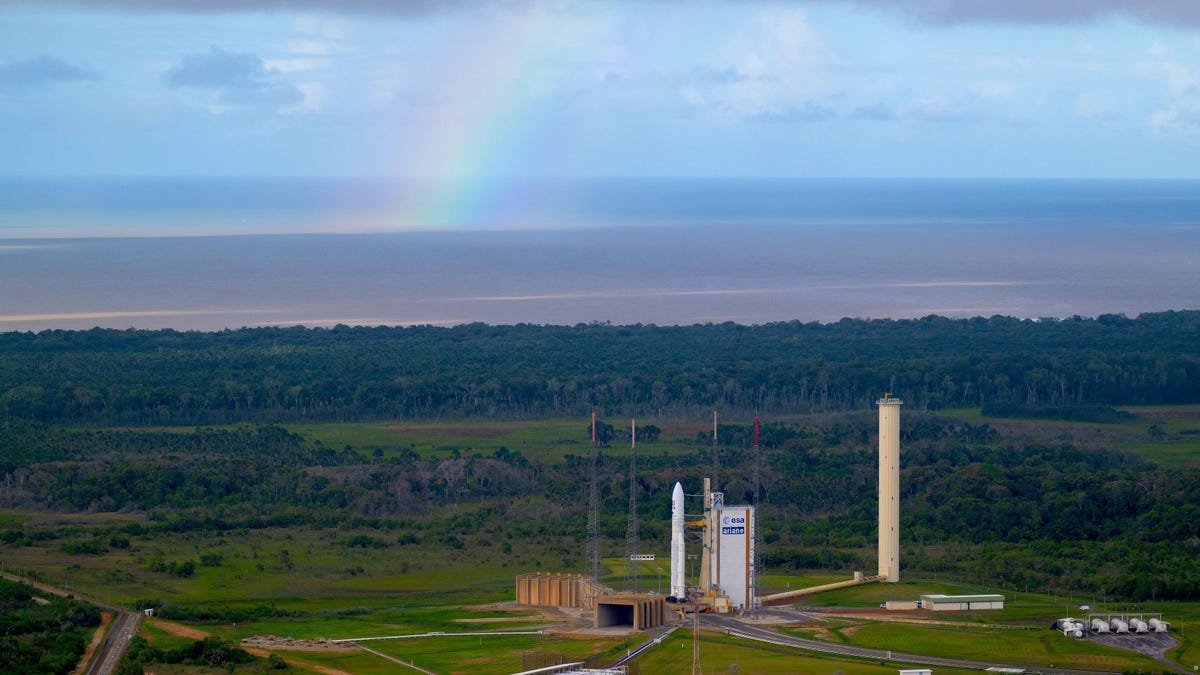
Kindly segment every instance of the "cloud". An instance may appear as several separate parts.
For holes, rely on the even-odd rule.
[[[733,67],[725,67],[723,68],[698,68],[693,71],[693,80],[707,84],[732,84],[748,82],[772,82],[778,78],[747,74]]]
[[[856,108],[850,113],[849,117],[853,119],[876,121],[886,121],[898,119],[898,115],[895,110],[889,107],[883,103],[879,102],[872,105],[860,106]]]
[[[206,89],[218,92],[218,103],[225,105],[281,107],[297,105],[305,99],[301,90],[283,78],[278,70],[266,67],[262,59],[255,55],[229,52],[214,46],[206,53],[186,56],[166,73],[165,78],[168,84],[174,87]]]
[[[1193,0],[1056,0],[957,0],[952,2],[928,0],[847,0],[856,5],[901,13],[916,22],[936,26],[948,26],[977,23],[991,23],[1025,25],[1066,25],[1091,23],[1117,17],[1148,24],[1162,25],[1172,27],[1200,28],[1200,3]]]
[[[766,111],[747,117],[750,121],[788,124],[822,122],[836,117],[835,111],[830,108],[817,104],[808,100],[802,107],[791,107],[777,111]]]
[[[37,5],[42,6],[50,4],[83,6],[89,8],[103,7],[121,10],[152,12],[202,13],[206,14],[269,11],[298,12],[327,12],[339,14],[391,15],[395,16],[431,14],[442,11],[467,8],[489,8],[499,4],[525,4],[512,2],[493,3],[486,0],[48,0],[0,0],[0,7],[7,5]]]
[[[73,65],[59,58],[46,55],[42,55],[25,60],[9,62],[0,66],[0,86],[31,87],[54,83],[97,79],[98,75],[93,71]]]
[[[1139,22],[1173,27],[1200,28],[1200,4],[1193,0],[823,0],[900,13],[919,23],[937,26],[949,26],[974,23],[994,23],[1044,25],[1063,25],[1088,23],[1119,17]],[[447,11],[492,10],[496,8],[525,7],[535,3],[531,0],[357,0],[52,0],[56,4],[140,11],[200,13],[227,13],[257,11],[318,12],[398,16],[418,16]],[[46,0],[0,0],[0,6],[8,4],[50,5]],[[803,0],[790,0],[795,5],[803,4]]]

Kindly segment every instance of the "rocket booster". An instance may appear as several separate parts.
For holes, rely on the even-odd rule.
[[[682,601],[686,599],[685,562],[685,546],[684,531],[685,527],[684,508],[684,492],[680,483],[676,482],[673,490],[671,504],[671,554],[670,577],[670,597]]]

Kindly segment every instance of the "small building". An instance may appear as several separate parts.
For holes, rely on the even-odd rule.
[[[883,605],[887,610],[894,611],[907,611],[919,609],[919,603],[915,600],[889,600]]]
[[[995,594],[957,595],[927,594],[929,595],[921,595],[921,605],[923,609],[935,611],[958,611],[1004,609],[1004,595]]]
[[[898,675],[932,675],[932,669],[902,669],[898,671]]]

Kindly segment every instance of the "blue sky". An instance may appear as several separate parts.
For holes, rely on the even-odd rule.
[[[0,1],[0,175],[661,176],[1200,177],[1200,3],[1192,1],[1041,0],[829,0],[806,2],[459,2],[352,0],[99,0],[87,2]]]

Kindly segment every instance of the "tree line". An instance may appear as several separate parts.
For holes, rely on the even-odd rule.
[[[596,409],[610,414],[683,418],[718,408],[740,416],[759,411],[783,414],[864,408],[885,391],[904,398],[911,408],[1005,406],[1067,408],[1200,402],[1200,310],[1084,318],[1024,320],[1001,316],[952,319],[936,316],[910,320],[845,319],[827,324],[792,321],[750,326],[730,323],[686,326],[584,324],[569,326],[471,324],[453,327],[261,328],[206,332],[126,330],[50,331],[0,334],[0,418],[98,426],[227,424],[240,422],[357,421],[406,418],[584,416]]]

